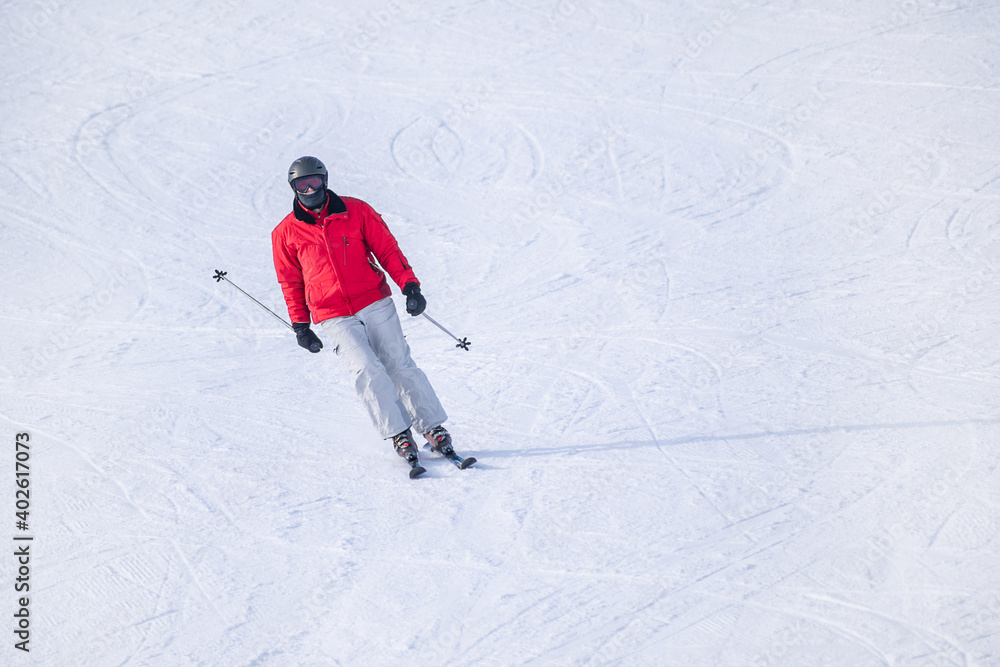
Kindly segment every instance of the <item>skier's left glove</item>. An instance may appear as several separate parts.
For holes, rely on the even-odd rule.
[[[426,309],[426,300],[421,294],[419,284],[412,282],[405,285],[401,292],[406,296],[406,312],[412,316],[418,316]]]
[[[298,322],[293,324],[293,328],[299,345],[313,353],[317,353],[321,350],[323,346],[322,342],[316,334],[311,331],[309,322]]]

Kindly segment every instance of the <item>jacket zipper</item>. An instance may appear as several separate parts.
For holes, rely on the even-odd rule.
[[[319,224],[322,231],[321,233],[324,240],[324,245],[327,249],[328,254],[330,258],[332,266],[342,288],[344,297],[348,304],[349,312],[352,315],[356,313],[353,303],[348,294],[346,288],[341,270],[333,259],[333,251],[329,237],[325,232],[325,223],[320,219]],[[343,269],[346,270],[347,258],[346,252],[348,243],[345,235],[343,238],[345,244],[344,253],[344,262]]]
[[[334,259],[333,261],[333,250],[330,241],[329,236],[325,234],[324,228],[324,237],[332,265],[340,283],[343,295],[348,304],[349,312],[352,315],[356,313],[353,303],[347,291],[346,285],[342,271],[346,271],[346,245],[347,241],[346,236],[343,237],[345,244],[344,253],[344,263],[342,267],[337,267]]]

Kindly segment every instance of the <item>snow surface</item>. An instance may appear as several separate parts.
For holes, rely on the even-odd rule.
[[[14,537],[15,434],[31,435],[31,652],[14,649],[15,557],[0,557],[0,611],[8,620],[0,663],[14,665],[1000,665],[1000,387],[998,283],[1000,239],[1000,4],[985,1],[599,0],[396,0],[332,3],[9,0],[0,5],[0,193],[3,499]],[[269,233],[292,204],[284,170],[303,153],[326,160],[337,192],[366,200],[384,215],[424,285],[430,314],[474,345],[466,353],[424,319],[403,318],[410,345],[447,407],[457,447],[482,462],[464,473],[429,454],[419,481],[373,432],[333,354],[308,355],[273,317],[212,275],[216,269],[287,317],[271,264]]]

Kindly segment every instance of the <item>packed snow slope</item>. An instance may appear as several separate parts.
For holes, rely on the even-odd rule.
[[[997,298],[1000,273],[1000,4],[984,1],[539,0],[360,1],[333,3],[6,0],[0,7],[0,224],[3,482],[8,546],[0,561],[3,665],[1000,665],[1000,310]],[[285,169],[302,154],[325,160],[336,192],[365,199],[384,215],[423,284],[430,315],[473,344],[468,353],[423,318],[401,317],[414,355],[443,398],[458,450],[481,461],[467,472],[425,453],[426,476],[416,481],[370,426],[334,354],[304,352],[286,328],[228,284],[211,280],[215,270],[287,317],[271,263],[270,231],[291,208]],[[30,654],[16,649],[16,537],[30,536]],[[15,528],[16,437],[30,435],[30,515],[24,530]]]

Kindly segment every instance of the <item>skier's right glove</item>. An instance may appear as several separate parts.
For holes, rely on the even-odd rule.
[[[406,312],[412,316],[418,316],[423,312],[426,307],[426,299],[421,294],[419,285],[414,282],[406,284],[401,292],[407,297],[406,302]]]
[[[313,353],[317,353],[321,350],[323,346],[322,342],[316,334],[310,330],[310,322],[300,322],[292,324],[299,345]]]

